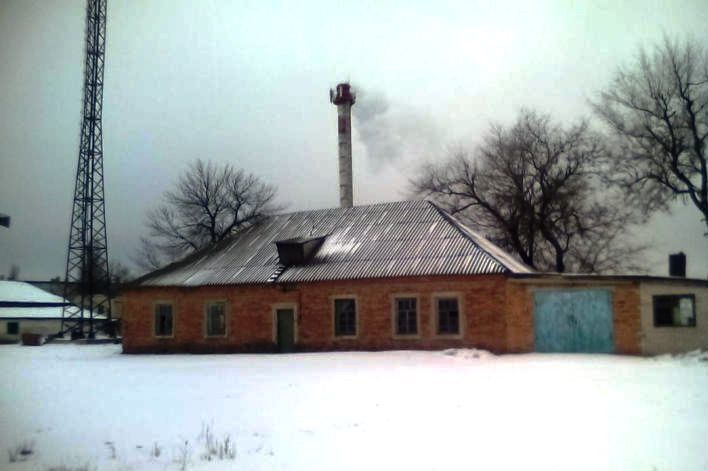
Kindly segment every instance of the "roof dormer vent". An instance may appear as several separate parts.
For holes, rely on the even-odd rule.
[[[305,237],[288,239],[275,242],[278,252],[280,263],[285,266],[300,265],[307,263],[313,257],[327,236],[320,236],[318,237]]]

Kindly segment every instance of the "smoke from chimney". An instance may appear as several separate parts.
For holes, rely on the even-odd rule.
[[[352,111],[357,130],[357,134],[364,146],[368,157],[374,165],[401,160],[405,160],[409,163],[423,158],[427,159],[441,155],[442,151],[442,140],[441,133],[433,118],[420,110],[408,105],[390,102],[383,93],[373,91],[356,86],[357,105]]]

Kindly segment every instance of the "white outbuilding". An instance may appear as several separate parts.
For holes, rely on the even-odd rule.
[[[1,280],[0,285],[0,342],[16,342],[20,340],[23,333],[32,333],[46,335],[54,334],[60,331],[63,306],[69,304],[64,298],[45,291],[28,283],[19,281],[9,281]]]

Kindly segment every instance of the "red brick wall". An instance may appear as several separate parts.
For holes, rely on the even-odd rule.
[[[476,347],[498,352],[534,352],[533,309],[533,289],[537,287],[550,288],[610,287],[613,291],[615,349],[618,354],[640,354],[640,317],[638,284],[630,282],[605,282],[601,284],[507,280],[502,274],[493,276],[409,278],[308,283],[288,286],[237,286],[182,288],[141,288],[128,291],[123,295],[123,349],[127,353],[183,351],[196,352],[266,351],[275,350],[273,305],[279,303],[295,303],[298,309],[297,348],[301,350],[338,350],[433,349],[453,347]],[[461,297],[463,335],[459,338],[442,338],[435,335],[432,298],[435,293],[458,293]],[[418,295],[419,337],[411,339],[394,338],[392,330],[392,295],[401,293]],[[358,334],[355,339],[334,338],[332,297],[339,295],[355,296],[357,300]],[[225,338],[204,338],[204,306],[208,300],[227,300],[229,305],[228,327],[229,335]],[[175,311],[174,338],[160,339],[153,336],[153,303],[159,300],[173,302]]]
[[[507,310],[506,314],[507,326],[507,346],[508,352],[519,353],[534,351],[534,331],[533,308],[533,296],[531,291],[527,285],[511,281],[507,283]]]
[[[616,353],[637,355],[641,354],[641,341],[640,337],[641,331],[640,294],[638,282],[633,282],[616,286],[613,296],[614,320],[614,336]]]
[[[483,348],[498,352],[507,351],[506,335],[507,283],[504,275],[407,278],[307,283],[289,286],[237,286],[182,288],[135,288],[123,294],[123,350],[128,353],[164,351],[266,351],[275,349],[273,305],[277,303],[295,303],[298,307],[298,350],[325,350],[354,349],[369,350],[414,348],[427,349],[460,346]],[[462,338],[441,338],[435,335],[432,298],[435,293],[457,293],[461,296]],[[392,330],[392,295],[401,293],[418,295],[419,337],[414,339],[395,339]],[[333,336],[332,298],[338,295],[354,295],[357,300],[358,334],[356,339],[340,339]],[[204,338],[204,306],[208,300],[227,300],[229,306],[228,327],[229,335],[225,338]],[[153,302],[158,301],[173,301],[175,316],[174,337],[168,340],[153,337]]]

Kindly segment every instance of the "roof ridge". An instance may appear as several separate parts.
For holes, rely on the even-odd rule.
[[[514,273],[534,273],[531,269],[521,262],[514,259],[502,249],[467,226],[452,215],[448,213],[432,201],[428,201],[443,217],[465,237],[477,246],[481,250],[497,262],[509,272]],[[501,257],[499,254],[490,252],[490,245],[507,257]],[[517,267],[513,267],[509,265],[517,265]],[[508,258],[506,261],[501,258]]]
[[[405,203],[423,203],[428,201],[424,199],[406,199],[402,200],[384,202],[373,203],[362,205],[356,205],[347,208],[337,207],[329,207],[314,209],[305,209],[284,213],[276,213],[265,216],[267,217],[290,216],[305,213],[309,213],[321,211],[333,211],[340,210],[343,212],[354,210],[376,207],[377,206],[381,206]]]

